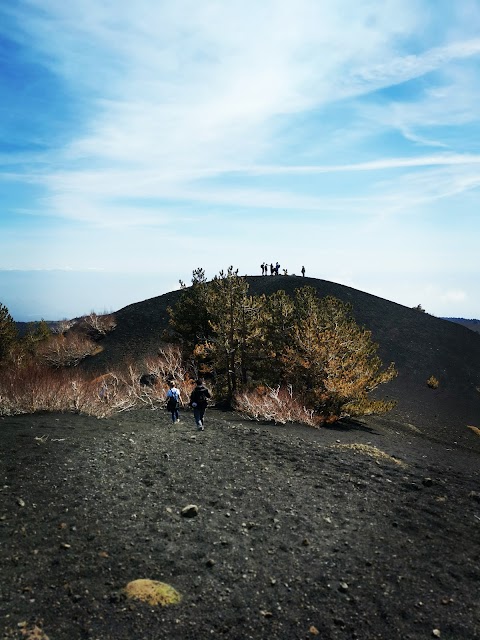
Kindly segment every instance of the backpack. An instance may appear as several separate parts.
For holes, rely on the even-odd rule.
[[[172,411],[177,408],[178,404],[179,404],[178,391],[174,390],[176,391],[171,390],[172,394],[167,398],[167,409],[171,411]]]
[[[197,387],[192,394],[191,400],[199,405],[207,405],[207,401],[209,396],[208,392],[205,388],[201,388],[197,389]]]
[[[169,397],[167,401],[167,409],[170,411],[172,411],[176,409],[178,405],[178,401],[177,399],[173,397]]]

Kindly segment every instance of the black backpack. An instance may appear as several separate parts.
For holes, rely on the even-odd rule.
[[[192,395],[192,401],[198,403],[196,404],[205,405],[207,404],[208,396],[209,398],[208,391],[204,388],[198,388],[200,389],[195,389]]]

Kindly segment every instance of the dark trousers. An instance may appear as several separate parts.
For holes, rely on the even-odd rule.
[[[203,426],[203,421],[205,413],[206,407],[204,406],[198,406],[197,404],[197,406],[193,408],[195,421],[197,426]]]

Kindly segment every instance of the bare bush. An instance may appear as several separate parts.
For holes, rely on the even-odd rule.
[[[23,413],[34,413],[38,411],[68,411],[75,410],[75,400],[74,385],[75,379],[71,371],[65,370],[60,371],[51,369],[31,361],[25,365],[0,371],[0,415],[13,415]]]
[[[75,325],[77,321],[73,320],[63,319],[63,320],[56,322],[52,327],[52,333],[57,334],[64,334]]]
[[[53,369],[32,360],[27,364],[19,367],[0,370],[0,415],[11,415],[49,411],[84,413],[101,418],[142,406],[155,409],[158,403],[160,390],[153,392],[139,384],[138,371],[132,367],[126,367],[121,371],[107,373],[92,380],[83,372],[77,369]],[[166,384],[161,397],[165,398]]]
[[[235,397],[235,408],[246,418],[258,421],[272,421],[277,424],[283,424],[295,422],[317,427],[324,423],[324,419],[312,410],[305,407],[301,401],[295,397],[291,387],[278,387],[274,388],[261,387],[254,390],[237,393]]]
[[[155,375],[158,381],[150,390],[150,393],[158,399],[164,399],[168,390],[168,381],[174,380],[176,385],[180,392],[183,403],[188,399],[195,386],[195,382],[192,378],[183,361],[181,349],[176,346],[168,345],[159,349],[157,358],[150,358],[145,360],[145,367],[148,372]]]
[[[439,386],[439,381],[436,377],[432,375],[427,381],[427,386],[432,389],[437,389]]]
[[[113,414],[125,411],[144,405],[154,408],[155,399],[147,388],[140,386],[138,372],[132,365],[121,371],[111,372],[98,377],[79,387],[78,406],[79,411],[100,417],[106,417]]]
[[[76,333],[70,333],[66,336],[58,335],[46,342],[43,361],[31,357],[20,359],[6,367],[0,368],[0,415],[10,415],[42,411],[77,412],[102,418],[138,407],[146,407],[153,410],[164,404],[168,387],[168,380],[175,378],[176,384],[180,391],[184,402],[188,400],[195,383],[182,366],[180,352],[174,347],[163,348],[158,357],[147,362],[145,366],[157,376],[157,383],[151,386],[140,385],[141,372],[137,366],[129,364],[93,379],[85,372],[77,368],[65,368],[65,353],[66,345],[75,344],[77,340],[83,337]],[[97,349],[98,347],[91,341],[87,341]]]
[[[83,317],[79,323],[85,327],[87,334],[95,340],[101,339],[116,328],[116,320],[114,314],[105,314],[99,315],[92,311],[90,314]]]
[[[36,350],[36,355],[40,361],[55,368],[76,366],[80,362],[87,357],[99,352],[99,347],[89,338],[81,334],[70,332],[64,335],[60,333],[39,344]]]

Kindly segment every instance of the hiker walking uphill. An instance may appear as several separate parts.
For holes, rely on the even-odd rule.
[[[170,411],[172,418],[172,423],[176,423],[180,422],[178,409],[180,401],[180,391],[175,386],[175,382],[170,380],[169,384],[169,388],[166,398],[167,402],[167,410]]]
[[[192,392],[190,398],[190,406],[193,408],[195,421],[197,426],[197,429],[203,431],[204,429],[204,416],[208,401],[211,395],[207,388],[205,387],[202,379],[197,379],[196,386]]]

